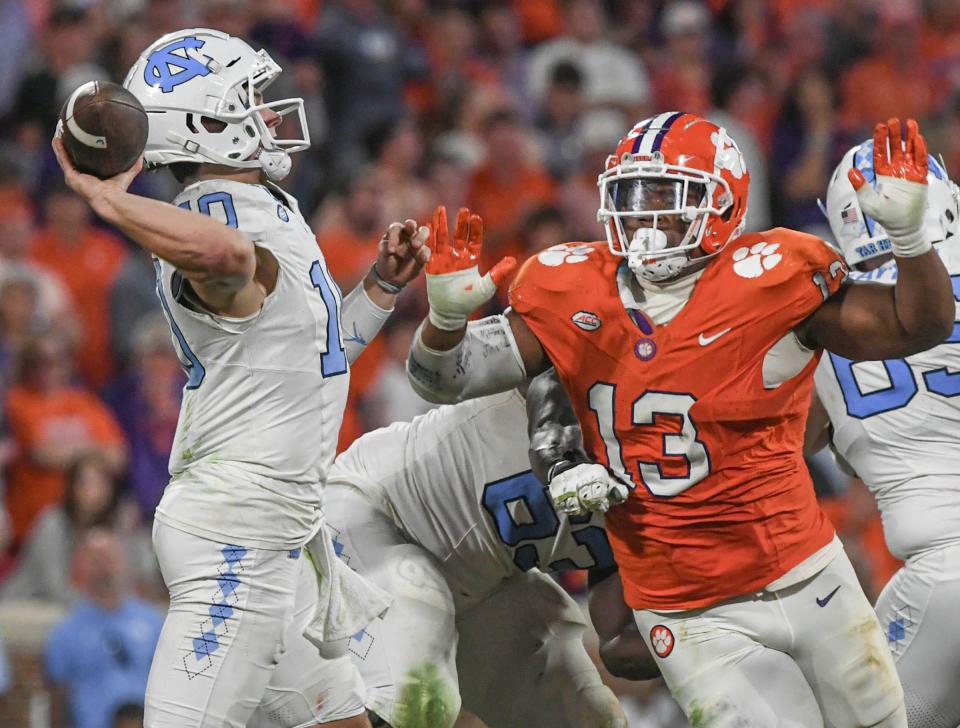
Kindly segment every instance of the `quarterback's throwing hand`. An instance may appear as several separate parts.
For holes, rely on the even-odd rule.
[[[581,463],[552,477],[549,484],[550,494],[555,506],[562,512],[570,516],[581,515],[588,512],[606,512],[611,506],[623,502],[630,495],[627,487],[621,482],[610,475],[604,466],[596,463]]]
[[[926,143],[914,119],[907,120],[906,140],[901,142],[901,127],[898,119],[891,119],[885,124],[877,124],[874,131],[873,142],[874,166],[876,177],[875,185],[867,184],[861,170],[855,167],[847,173],[855,190],[863,212],[882,225],[891,241],[894,255],[900,257],[914,257],[931,250],[931,242],[925,239],[923,222],[927,203],[927,189],[928,155]]]
[[[124,193],[143,167],[143,155],[128,169],[111,178],[102,180],[92,175],[80,172],[76,167],[68,155],[59,131],[52,139],[52,147],[56,158],[63,171],[65,181],[68,187],[84,199],[97,210],[96,203],[103,197],[117,188]]]
[[[516,265],[514,257],[503,258],[484,275],[479,274],[479,261],[482,249],[483,227],[480,216],[469,212],[468,208],[461,208],[457,216],[453,240],[450,240],[445,206],[438,206],[433,215],[432,236],[429,243],[431,255],[426,267],[430,322],[439,329],[452,332],[465,326],[470,314],[493,296],[497,287]]]

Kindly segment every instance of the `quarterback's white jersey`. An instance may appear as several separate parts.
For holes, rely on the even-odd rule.
[[[815,373],[816,391],[832,422],[834,445],[876,496],[889,549],[900,559],[960,538],[960,320],[946,342],[925,352],[902,359],[856,363],[832,353],[825,354]],[[955,245],[940,245],[939,252],[951,277],[955,298],[960,302],[960,254]],[[897,277],[897,265],[892,261],[869,273],[851,273],[851,280],[867,280],[893,285]]]
[[[392,515],[413,543],[420,544],[439,560],[456,599],[482,598],[498,588],[503,579],[534,567],[550,570],[614,565],[601,514],[568,519],[557,514],[543,485],[530,470],[525,402],[516,390],[435,409],[407,423],[398,423],[362,436],[337,458],[329,476],[329,485],[349,485],[362,491],[373,503]]]
[[[269,251],[280,265],[276,285],[257,313],[241,319],[213,315],[202,308],[180,274],[167,262],[157,259],[158,291],[177,349],[188,374],[170,464],[171,480],[157,513],[159,519],[201,536],[266,548],[300,547],[317,523],[322,485],[333,458],[348,389],[349,373],[339,322],[341,293],[330,276],[322,254],[295,201],[278,188],[213,179],[189,186],[175,199],[177,206],[214,217],[246,234],[258,247]]]

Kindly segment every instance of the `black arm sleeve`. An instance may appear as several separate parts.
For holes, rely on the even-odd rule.
[[[528,419],[528,432],[530,440],[529,454],[532,470],[542,483],[547,484],[552,476],[580,463],[590,462],[583,448],[581,430],[572,406],[555,370],[551,368],[533,378],[530,383],[526,396],[526,404]]]

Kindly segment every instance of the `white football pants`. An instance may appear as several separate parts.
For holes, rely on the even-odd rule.
[[[826,568],[808,580],[775,592],[760,592],[701,609],[678,612],[634,611],[635,619],[674,696],[694,726],[717,728],[756,726],[766,728],[907,728],[903,692],[878,619],[862,591],[846,553],[841,552]]]
[[[292,728],[348,718],[364,712],[363,683],[348,656],[326,661],[301,633],[313,615],[318,596],[316,574],[303,550],[281,551],[247,548],[241,545],[218,543],[155,522],[153,540],[163,577],[170,593],[170,605],[151,667],[145,701],[145,728]]]

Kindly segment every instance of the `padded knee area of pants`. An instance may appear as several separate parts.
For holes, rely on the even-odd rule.
[[[852,715],[856,726],[895,726],[901,724],[884,722],[903,711],[903,692],[892,657],[886,645],[878,622],[871,615],[860,623],[835,635],[819,645],[814,660],[814,667],[818,681],[841,695]]]
[[[431,663],[425,663],[406,674],[398,688],[390,723],[393,728],[450,728],[455,722],[460,710],[461,700],[457,684],[444,675],[438,667]]]
[[[864,728],[908,728],[907,714],[902,702],[891,714],[882,719],[877,723],[868,725]],[[915,728],[914,724],[910,723],[910,728]]]

